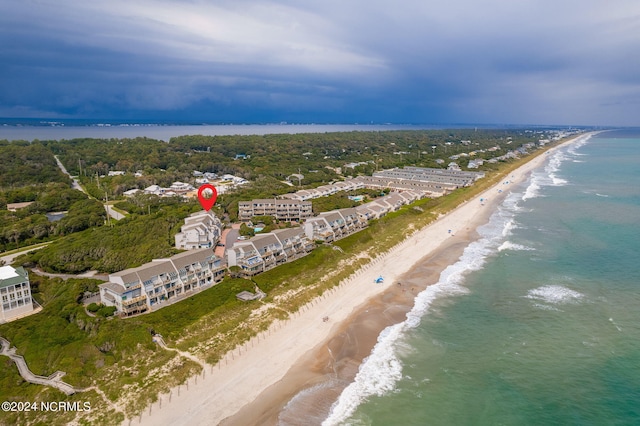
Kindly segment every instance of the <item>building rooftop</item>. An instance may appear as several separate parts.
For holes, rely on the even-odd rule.
[[[4,287],[21,283],[28,279],[28,275],[26,271],[23,267],[14,268],[10,266],[2,266],[0,269],[0,287]]]

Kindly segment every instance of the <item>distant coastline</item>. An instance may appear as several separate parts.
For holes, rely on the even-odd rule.
[[[406,130],[425,130],[473,128],[483,129],[500,128],[508,129],[521,128],[538,129],[569,128],[570,126],[503,125],[471,124],[374,124],[313,124],[270,123],[260,124],[224,124],[159,122],[102,120],[10,119],[0,118],[0,140],[16,141],[23,140],[31,142],[35,140],[67,140],[81,138],[98,138],[111,139],[145,137],[167,142],[173,137],[188,135],[221,136],[245,135],[323,133],[361,131],[366,132]]]
[[[188,135],[221,136],[314,133],[362,131],[417,130],[438,128],[437,127],[402,125],[314,124],[283,124],[207,125],[129,124],[118,124],[99,123],[76,126],[60,125],[0,125],[0,140],[25,140],[31,142],[35,140],[67,140],[79,138],[129,138],[144,137],[160,140],[167,142],[173,137]]]

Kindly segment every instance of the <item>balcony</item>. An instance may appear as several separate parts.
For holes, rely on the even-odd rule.
[[[134,290],[142,287],[142,284],[139,282],[136,283],[128,287],[126,286],[124,287],[128,290]]]
[[[129,306],[133,304],[137,303],[141,301],[145,301],[146,303],[146,296],[144,295],[142,295],[137,297],[129,299],[123,299],[122,301],[122,305],[125,306]]]
[[[128,315],[136,313],[142,313],[148,310],[148,307],[146,303],[142,303],[144,304],[137,304],[124,307],[124,305],[122,311],[122,312]]]

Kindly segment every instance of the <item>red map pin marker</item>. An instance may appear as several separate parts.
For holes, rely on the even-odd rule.
[[[216,201],[217,197],[217,190],[213,185],[209,184],[205,184],[200,186],[198,190],[198,198],[201,205],[207,212],[212,208]]]

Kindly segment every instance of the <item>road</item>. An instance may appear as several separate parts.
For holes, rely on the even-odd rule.
[[[57,156],[54,156],[58,166],[63,173],[72,179],[72,188],[80,191],[84,193],[89,196],[90,196],[80,184],[78,180],[72,176],[70,174],[66,169]],[[103,203],[105,209],[108,215],[115,220],[120,220],[126,216],[116,211],[110,206]]]
[[[113,209],[112,205],[104,204],[105,209],[107,213],[110,217],[111,216],[113,219],[118,220],[122,219],[126,216],[122,214]]]
[[[58,166],[62,172],[68,176],[72,179],[72,188],[80,191],[88,195],[89,195],[79,183],[77,179],[70,175],[66,169],[57,156],[54,156]]]
[[[0,260],[5,262],[6,265],[10,265],[14,260],[17,257],[23,254],[43,248],[47,246],[51,242],[47,242],[46,244],[40,245],[36,247],[26,247],[22,250],[8,255],[2,256],[1,255]]]

